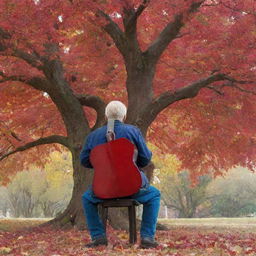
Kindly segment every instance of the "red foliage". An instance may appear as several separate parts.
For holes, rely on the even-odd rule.
[[[255,169],[255,165],[254,156],[256,152],[255,143],[255,129],[253,124],[256,120],[255,111],[255,104],[252,103],[255,97],[244,94],[236,93],[231,94],[228,90],[225,96],[209,95],[206,93],[201,93],[196,100],[189,100],[177,103],[171,109],[164,112],[151,127],[150,138],[153,140],[159,136],[165,141],[166,147],[162,146],[160,141],[155,140],[164,151],[172,152],[178,156],[182,162],[181,169],[193,169],[192,177],[204,174],[209,169],[216,175],[221,174],[220,170],[227,170],[232,166],[240,165],[249,167],[251,170]]]
[[[24,255],[34,255],[38,256],[49,255],[77,255],[111,255],[159,255],[181,256],[194,255],[217,255],[229,256],[234,255],[255,255],[256,251],[256,233],[241,233],[237,231],[219,233],[210,231],[187,230],[182,228],[171,231],[157,231],[157,239],[159,246],[155,249],[150,249],[144,250],[139,248],[139,242],[132,246],[128,244],[128,234],[123,231],[115,231],[109,228],[108,233],[109,246],[104,246],[94,249],[88,249],[83,246],[90,241],[88,232],[75,230],[59,230],[47,228],[35,228],[32,230],[24,230],[13,232],[0,232],[0,253],[4,255],[11,255],[15,256]]]
[[[112,40],[101,28],[107,22],[96,13],[99,9],[110,15],[115,22],[123,28],[121,16],[124,9],[135,8],[136,11],[143,1],[137,0],[122,1],[116,0],[96,1],[80,0],[37,0],[2,0],[0,4],[0,109],[0,150],[2,154],[18,146],[35,139],[53,134],[65,135],[66,133],[61,117],[52,101],[44,94],[25,85],[30,78],[43,75],[40,69],[43,59],[35,61],[32,67],[18,56],[17,49],[29,54],[46,56],[51,59],[58,57],[62,62],[65,72],[64,77],[75,93],[83,93],[101,96],[106,101],[115,98],[127,101],[125,84],[126,74],[124,63]],[[140,47],[145,51],[156,38],[168,22],[172,21],[179,13],[184,12],[183,21],[186,25],[182,28],[179,37],[171,42],[159,61],[153,85],[155,97],[166,91],[174,91],[216,72],[222,72],[239,81],[255,81],[255,38],[255,7],[252,0],[234,1],[229,0],[219,1],[206,0],[197,13],[188,15],[191,4],[199,1],[166,0],[168,1],[144,1],[147,7],[139,18],[137,26]],[[213,168],[217,173],[222,167],[226,169],[234,165],[246,165],[253,169],[255,156],[255,82],[241,84],[236,88],[231,85],[222,89],[222,83],[214,83],[215,91],[205,88],[195,99],[182,101],[173,105],[170,109],[161,113],[151,127],[149,135],[150,140],[161,144],[162,149],[177,154],[183,163],[182,167],[197,170],[196,175]],[[11,166],[5,161],[2,166],[2,176],[6,176],[6,167],[11,174],[21,166],[25,154],[20,154]],[[45,44],[57,43],[60,48],[58,52],[45,52]],[[5,77],[22,76],[22,82],[3,82]],[[87,117],[91,120],[95,120],[95,113],[85,110]],[[31,157],[31,153],[26,162],[32,161],[37,157]],[[254,94],[248,92],[254,90]],[[44,147],[42,152],[46,152]]]

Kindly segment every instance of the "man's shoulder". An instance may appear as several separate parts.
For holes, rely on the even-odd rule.
[[[106,125],[101,127],[100,127],[96,129],[89,134],[90,137],[98,136],[100,134],[104,133],[105,135],[106,131]]]
[[[140,130],[137,126],[129,124],[123,124],[123,126],[127,128],[129,130],[130,130],[134,131],[139,132]]]

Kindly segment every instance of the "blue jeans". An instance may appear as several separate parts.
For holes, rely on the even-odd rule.
[[[157,219],[160,206],[160,194],[159,190],[152,186],[149,186],[145,188],[141,188],[139,192],[130,197],[136,200],[143,205],[143,210],[141,227],[140,232],[141,238],[149,237],[150,238],[154,238],[155,235]],[[100,218],[98,212],[97,204],[103,201],[96,197],[93,192],[92,189],[88,189],[82,196],[82,201],[86,219],[88,227],[92,240],[102,236],[106,236],[105,232],[104,227]]]

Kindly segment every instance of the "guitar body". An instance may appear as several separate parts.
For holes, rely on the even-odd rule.
[[[114,198],[125,197],[129,196],[138,192],[141,186],[142,182],[140,172],[133,159],[135,150],[135,146],[126,138],[120,138],[97,146],[91,151],[90,156],[90,161],[94,169],[93,186],[93,190],[95,195],[100,198],[105,199]]]

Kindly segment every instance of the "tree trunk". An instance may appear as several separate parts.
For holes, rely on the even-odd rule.
[[[85,228],[85,220],[81,198],[83,194],[92,182],[93,173],[89,170],[87,170],[81,166],[79,158],[82,143],[84,142],[85,136],[89,133],[88,124],[84,115],[82,107],[71,91],[67,89],[64,94],[60,95],[50,91],[50,96],[56,104],[61,114],[67,130],[70,147],[72,154],[74,174],[74,186],[71,200],[66,210],[49,223],[52,223],[61,226],[72,226],[74,225],[81,229]],[[127,79],[128,99],[128,113],[127,122],[131,124],[135,124],[142,129],[143,134],[145,137],[148,126],[143,125],[143,119],[141,115],[143,108],[147,107],[152,101],[152,82],[155,70],[154,67],[150,67],[149,63],[144,63],[144,66],[138,68],[136,65],[129,65],[130,68],[127,69],[128,75]],[[118,228],[127,229],[128,225],[128,218],[122,211],[117,214],[110,214],[111,223],[113,227]],[[64,83],[60,84],[61,89],[65,89]],[[59,84],[55,84],[56,87]]]
[[[86,226],[85,218],[82,205],[82,194],[84,193],[91,183],[93,175],[92,171],[84,168],[81,166],[79,158],[80,151],[81,150],[77,149],[72,151],[73,163],[74,172],[73,175],[74,181],[74,185],[71,199],[65,211],[57,216],[54,220],[50,221],[50,223],[62,227],[75,226],[80,229],[84,229]]]
[[[150,104],[151,104],[153,95],[152,88],[152,83],[155,70],[153,67],[144,67],[143,70],[136,70],[136,68],[127,69],[127,79],[126,84],[128,95],[128,106],[127,121],[128,123],[137,125],[142,131],[144,136],[146,135],[146,131],[148,127],[144,127],[143,118],[142,114],[144,109]]]
[[[53,60],[46,63],[44,71],[45,75],[49,80],[51,85],[47,92],[58,109],[62,117],[67,133],[68,142],[69,146],[68,147],[72,154],[73,172],[74,185],[71,199],[65,211],[59,215],[49,223],[59,226],[72,226],[74,225],[81,229],[85,227],[85,220],[83,212],[81,199],[83,193],[91,183],[92,177],[88,171],[81,166],[79,157],[81,148],[86,136],[90,131],[89,123],[84,113],[83,107],[74,94],[70,86],[64,78],[64,71],[62,65],[62,63],[57,60]]]

